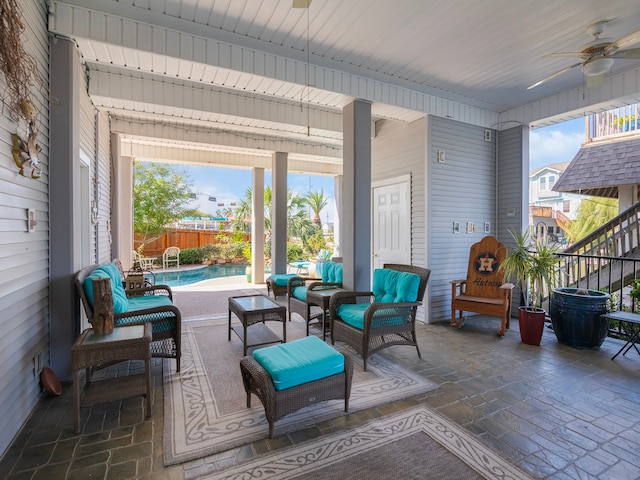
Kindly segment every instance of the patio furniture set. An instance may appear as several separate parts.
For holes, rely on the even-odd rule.
[[[179,259],[181,250],[176,246],[171,246],[166,248],[162,256],[162,268],[166,269],[172,266],[179,267],[180,263]],[[150,270],[155,268],[156,257],[143,257],[138,251],[134,250],[132,252],[132,257],[134,264],[138,264],[142,270]]]
[[[247,397],[247,407],[251,407],[251,395],[255,394],[263,404],[269,427],[269,438],[273,435],[274,423],[285,416],[309,405],[333,399],[344,399],[344,411],[348,412],[353,370],[352,360],[324,342],[328,325],[333,346],[336,339],[351,345],[363,359],[365,372],[368,357],[386,347],[394,345],[409,345],[415,347],[421,357],[415,334],[416,313],[425,292],[430,273],[428,269],[409,265],[389,264],[374,271],[372,292],[354,292],[342,288],[342,264],[337,262],[325,262],[321,279],[311,279],[292,274],[273,275],[267,279],[268,291],[277,298],[286,282],[290,321],[292,312],[300,314],[307,324],[307,337],[286,343],[286,309],[267,297],[260,295],[229,298],[229,340],[232,328],[232,312],[240,319],[244,330],[234,329],[244,343],[244,357],[240,363],[244,387]],[[265,337],[261,331],[252,337],[248,326],[266,320],[283,321],[283,336],[282,340],[269,331],[271,337]],[[321,326],[322,340],[309,334],[309,322],[317,318]],[[246,348],[272,342],[281,344],[255,350],[252,356],[246,356]],[[312,316],[312,307],[320,307],[320,314]]]
[[[229,297],[229,342],[233,330],[243,342],[243,358],[239,364],[249,408],[254,393],[262,402],[269,425],[269,436],[273,436],[274,422],[306,406],[333,399],[343,399],[345,412],[348,408],[354,366],[350,357],[339,352],[324,341],[327,330],[331,331],[332,345],[337,339],[349,344],[363,357],[365,371],[368,357],[385,347],[393,345],[413,345],[420,356],[415,333],[415,319],[430,273],[428,269],[406,265],[387,265],[375,271],[372,292],[351,292],[342,288],[342,263],[326,262],[322,279],[310,279],[292,275],[287,278],[289,317],[292,311],[300,313],[307,323],[307,337],[286,343],[287,308],[263,295]],[[180,371],[181,312],[173,303],[171,288],[160,284],[138,289],[125,289],[126,279],[120,263],[117,259],[110,263],[86,267],[77,272],[74,282],[89,322],[96,322],[103,298],[94,298],[94,286],[106,281],[110,288],[107,297],[113,312],[113,330],[102,335],[92,328],[86,329],[71,347],[74,396],[74,430],[80,431],[80,407],[138,396],[145,396],[147,417],[151,413],[150,357],[168,357],[176,359],[176,372]],[[109,380],[92,381],[93,371],[111,363],[134,359],[145,360],[145,373]],[[323,340],[309,334],[309,322],[317,319],[321,325]],[[264,325],[265,321],[282,321],[282,339]],[[248,349],[273,343],[280,344],[254,350],[251,356],[247,356]],[[232,326],[232,313],[240,320],[241,326]],[[79,372],[86,369],[83,390]],[[320,308],[320,314],[312,315],[313,306]]]

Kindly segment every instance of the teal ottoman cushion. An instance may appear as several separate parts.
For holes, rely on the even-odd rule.
[[[310,336],[287,343],[263,348],[254,351],[253,356],[256,361],[261,364],[270,375],[276,390],[282,390],[344,372],[344,356],[316,336]]]
[[[291,277],[298,276],[295,274],[273,274],[268,277],[267,280],[273,281],[274,284],[278,286],[287,286],[288,282]]]

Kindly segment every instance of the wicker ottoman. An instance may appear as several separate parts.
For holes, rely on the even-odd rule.
[[[247,407],[251,408],[251,393],[255,394],[261,401],[265,409],[265,413],[269,426],[269,439],[273,436],[274,423],[287,415],[307,406],[334,399],[344,399],[345,403],[344,411],[348,413],[348,407],[353,375],[353,364],[349,356],[344,355],[344,368],[342,372],[282,389],[277,390],[270,374],[260,362],[251,356],[244,357],[240,362],[240,367],[247,398]],[[320,342],[323,346],[320,350],[327,348],[337,353],[331,346],[323,342],[318,337],[312,336],[284,344],[259,349],[265,351],[269,349],[283,349],[290,352],[293,348],[303,346],[308,353],[304,359],[313,361],[315,347],[308,349],[308,342]]]

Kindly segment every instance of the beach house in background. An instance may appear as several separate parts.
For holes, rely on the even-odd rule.
[[[639,109],[640,105],[636,103],[585,117],[585,140],[577,154],[571,161],[552,164],[530,171],[529,176],[529,225],[537,240],[562,242],[582,200],[589,196],[619,199],[619,212],[623,212],[640,200],[640,122]]]
[[[609,198],[619,198],[619,212],[623,212],[640,200],[640,130],[639,103],[629,105],[586,116],[585,142],[553,187],[554,191],[561,193],[570,193]]]
[[[570,162],[568,161],[544,166],[530,171],[529,176],[529,226],[534,235],[536,240],[544,243],[551,242],[564,243],[566,232],[576,217],[578,207],[584,196],[571,193],[557,192],[552,189]]]

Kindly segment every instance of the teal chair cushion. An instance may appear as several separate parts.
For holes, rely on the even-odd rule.
[[[420,276],[416,274],[407,272],[400,272],[395,270],[382,268],[374,271],[372,292],[375,298],[375,302],[391,303],[410,302],[414,302],[418,300],[418,293],[420,281]]]
[[[340,305],[337,309],[337,313],[340,318],[346,323],[359,330],[363,330],[364,326],[364,311],[368,308],[370,304],[365,303],[363,304],[344,304]]]
[[[308,286],[307,285],[303,285],[303,286],[294,287],[292,292],[292,296],[297,299],[303,301],[301,302],[306,302]]]
[[[322,282],[327,283],[342,283],[343,279],[343,264],[337,262],[329,261],[324,263],[322,269]]]
[[[254,351],[253,356],[256,361],[261,364],[270,375],[276,390],[282,390],[344,372],[344,356],[314,335],[282,344],[258,349]]]
[[[89,304],[93,307],[94,303],[93,280],[101,278],[109,278],[111,286],[114,306],[114,313],[117,314],[127,312],[129,308],[129,302],[124,289],[119,269],[113,263],[109,263],[98,267],[85,279],[83,285]]]
[[[296,274],[273,274],[268,277],[267,280],[272,280],[275,285],[280,286],[286,287],[288,284],[289,279],[292,277],[297,276]]]
[[[129,312],[133,312],[137,310],[141,310],[150,308],[159,307],[169,306],[173,305],[172,301],[168,295],[147,295],[143,296],[132,297],[128,299],[129,303]]]

